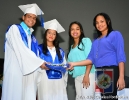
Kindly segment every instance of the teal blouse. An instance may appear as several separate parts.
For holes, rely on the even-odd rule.
[[[87,57],[91,49],[91,44],[92,46],[91,40],[88,38],[83,38],[82,41],[84,45],[83,47],[82,42],[79,46],[79,47],[83,49],[83,50],[78,49],[78,46],[75,47],[76,48],[72,48],[72,47],[71,45],[71,49],[69,53],[67,61],[70,62],[74,62],[79,61],[86,60]],[[74,70],[70,71],[69,72],[70,75],[71,73],[74,78],[81,75],[84,75],[86,70],[86,66],[76,66],[75,65]],[[91,73],[95,73],[95,68],[93,64],[91,71],[89,72]]]

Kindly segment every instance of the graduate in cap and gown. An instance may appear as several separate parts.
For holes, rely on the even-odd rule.
[[[68,72],[63,73],[60,71],[52,69],[47,70],[41,69],[43,70],[39,71],[40,82],[38,84],[38,100],[68,100],[67,97],[66,87],[67,85],[67,78]],[[41,51],[40,56],[43,59],[51,64],[53,64],[52,67],[55,63],[55,65],[62,64],[62,66],[55,66],[59,68],[63,67],[67,67],[65,65],[66,63],[65,54],[63,50],[59,46],[58,37],[58,33],[59,33],[66,31],[64,29],[56,19],[54,19],[50,21],[44,23],[45,33],[43,39],[43,43],[40,45],[39,46]]]
[[[5,51],[4,70],[4,76],[2,90],[2,96],[1,100],[32,100],[36,100],[36,88],[35,81],[36,73],[35,73],[40,67],[42,68],[46,68],[45,63],[45,61],[39,57],[38,44],[36,39],[32,34],[32,32],[35,31],[31,28],[35,25],[37,16],[43,14],[43,13],[39,7],[38,8],[37,4],[29,4],[25,5],[20,5],[19,7],[24,13],[24,15],[22,17],[23,21],[19,24],[14,24],[10,26],[9,27],[7,30],[5,38],[6,38],[5,43],[5,48],[4,46]],[[26,89],[27,90],[26,95],[23,95],[23,91],[24,93]],[[24,97],[22,96],[27,96],[26,99],[24,99]],[[29,85],[29,86],[26,85],[30,84]]]

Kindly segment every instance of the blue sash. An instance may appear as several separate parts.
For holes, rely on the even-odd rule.
[[[32,34],[31,37],[31,50],[37,55],[35,56],[39,56],[38,51],[38,43],[36,39]],[[16,26],[17,26],[19,30],[23,41],[25,45],[29,48],[28,46],[28,42],[26,34],[24,30],[20,24],[16,24]],[[6,33],[7,33],[9,29],[11,26],[12,25],[10,25],[7,30]]]
[[[49,69],[50,70],[46,70],[47,75],[49,79],[58,79],[62,78],[62,74],[66,72],[66,69],[62,66],[57,66],[59,67],[56,66],[46,65]],[[42,49],[43,45],[39,45],[39,50],[40,48],[39,52],[40,50],[39,57],[40,55],[41,59],[45,59],[44,60],[53,64],[59,64],[63,63],[63,59],[60,61],[59,60],[57,55],[57,53],[54,61],[53,63],[52,57],[49,51],[48,50],[47,55],[45,55],[42,53]],[[60,50],[61,54],[62,58],[65,58],[64,57],[64,52],[61,48]]]
[[[36,39],[32,34],[31,36],[31,49],[36,55],[37,57],[38,55],[38,43]],[[28,47],[28,42],[27,37],[25,32],[20,24],[16,24],[19,29],[22,39],[25,45]]]

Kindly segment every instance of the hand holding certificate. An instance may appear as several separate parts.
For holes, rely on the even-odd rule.
[[[66,71],[66,68],[70,67],[69,66],[69,64],[46,64],[46,66],[50,69],[59,71],[63,73],[63,75]]]

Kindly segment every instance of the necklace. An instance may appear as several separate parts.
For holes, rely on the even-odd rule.
[[[98,39],[98,41],[96,53],[96,58],[98,58],[99,48],[100,43],[100,39]]]

